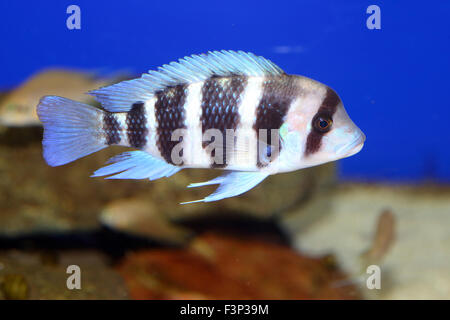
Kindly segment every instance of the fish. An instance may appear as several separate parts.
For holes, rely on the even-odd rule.
[[[36,106],[43,95],[61,95],[74,100],[79,100],[85,103],[95,102],[94,98],[84,93],[87,91],[113,83],[107,79],[96,78],[93,73],[72,70],[56,69],[45,69],[33,75],[17,88],[7,95],[0,103],[0,124],[6,127],[17,127],[40,126],[41,124],[36,113]]]
[[[66,164],[112,145],[131,147],[135,151],[127,151],[111,158],[105,166],[94,172],[92,177],[105,177],[109,179],[146,179],[153,180],[171,176],[183,169],[198,168],[224,170],[223,174],[209,181],[189,184],[188,188],[219,185],[214,192],[202,199],[182,203],[210,202],[241,195],[256,186],[271,175],[302,169],[347,157],[358,153],[364,145],[365,135],[349,117],[340,98],[333,89],[319,82],[303,76],[287,74],[272,61],[249,52],[222,50],[188,56],[150,71],[135,79],[100,88],[89,92],[101,104],[102,109],[61,97],[53,96],[43,97],[37,107],[37,113],[44,127],[43,143],[43,157],[50,166],[58,166]]]
[[[373,264],[380,265],[383,259],[387,254],[395,243],[397,230],[396,225],[396,218],[394,213],[389,209],[385,209],[378,215],[377,222],[375,231],[371,246],[364,252],[360,256],[364,271],[368,266]]]

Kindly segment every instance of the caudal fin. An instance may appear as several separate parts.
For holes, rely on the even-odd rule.
[[[94,107],[65,98],[54,96],[45,96],[40,101],[37,107],[37,113],[44,127],[43,148],[43,157],[50,166],[57,166],[65,164],[100,150],[107,146],[104,142],[100,132],[102,115],[103,111]]]

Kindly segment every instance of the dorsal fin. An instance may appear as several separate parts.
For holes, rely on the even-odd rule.
[[[158,68],[158,71],[150,71],[139,78],[133,80],[125,81],[89,92],[92,95],[100,102],[105,109],[111,112],[127,112],[135,102],[148,100],[157,92],[162,90],[169,86],[203,81],[215,75],[220,76],[238,75],[255,76],[280,75],[285,72],[272,62],[260,56],[257,56],[251,53],[230,51],[223,50],[210,52],[206,54],[194,55],[181,59],[177,62],[172,62],[163,66]]]

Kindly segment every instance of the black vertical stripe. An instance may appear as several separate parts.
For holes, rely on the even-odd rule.
[[[143,102],[137,102],[132,105],[131,110],[127,114],[126,118],[127,132],[128,141],[130,146],[136,148],[142,148],[146,145],[147,141],[148,130],[147,125],[147,120],[145,110],[145,106]]]
[[[233,151],[226,149],[226,133],[227,129],[235,130],[239,124],[240,118],[238,109],[242,98],[242,94],[247,84],[247,78],[244,76],[232,76],[227,78],[213,77],[205,81],[202,88],[202,99],[201,106],[202,110],[201,121],[203,134],[210,129],[216,129],[220,131],[222,135],[222,159],[215,160],[215,149],[211,153],[212,162],[211,167],[216,168],[222,168],[226,167],[227,154]],[[203,143],[204,148],[215,140]]]
[[[271,141],[272,129],[278,130],[273,133],[277,133],[283,123],[292,102],[299,93],[298,88],[295,83],[295,76],[285,75],[267,78],[263,83],[263,91],[261,99],[256,109],[256,120],[253,127],[256,132],[258,139],[258,153],[257,166],[262,167],[266,166],[277,157],[281,149],[281,145],[278,140],[278,147],[276,143]],[[263,141],[267,142],[267,147],[261,150],[259,141]],[[266,137],[261,135],[265,133]]]
[[[178,129],[186,129],[185,122],[185,104],[187,92],[187,85],[177,85],[156,93],[157,100],[155,103],[155,115],[157,123],[157,146],[164,159],[169,163],[175,164],[173,163],[171,155],[173,147],[181,141],[182,141],[182,136],[179,141],[172,141],[171,138],[174,131]],[[181,165],[179,162],[177,165]]]
[[[325,97],[315,116],[313,118],[312,121],[316,118],[316,116],[321,115],[325,117],[329,117],[331,119],[336,111],[337,107],[341,100],[332,88],[327,87],[327,89]],[[314,123],[310,126],[312,127],[311,131],[308,135],[305,148],[305,156],[307,156],[317,152],[321,146],[322,138],[326,133],[320,131],[315,129]]]
[[[108,145],[118,144],[121,140],[120,133],[121,128],[119,123],[116,118],[115,115],[109,112],[105,112],[103,115],[103,129],[105,136],[107,146]]]

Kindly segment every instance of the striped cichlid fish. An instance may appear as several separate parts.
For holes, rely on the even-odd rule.
[[[215,201],[239,195],[253,188],[270,175],[309,167],[350,156],[360,151],[366,138],[348,116],[338,95],[329,87],[306,77],[287,74],[272,62],[262,57],[249,53],[222,50],[188,57],[161,67],[156,71],[150,71],[137,79],[125,81],[89,92],[102,104],[104,110],[54,95],[43,97],[37,107],[37,113],[44,126],[43,155],[48,164],[52,166],[62,165],[112,145],[132,147],[139,150],[123,153],[110,159],[108,165],[94,172],[93,177],[106,176],[113,179],[157,179],[170,176],[184,168],[214,168],[228,170],[225,174],[210,181],[192,184],[187,187],[196,187],[219,184],[216,191],[203,199],[184,203]]]

